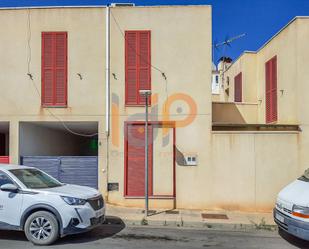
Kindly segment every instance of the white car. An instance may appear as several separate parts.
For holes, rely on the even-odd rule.
[[[309,170],[306,170],[303,176],[302,176],[284,188],[278,195],[276,206],[274,210],[274,219],[277,224],[279,228],[284,230],[288,233],[305,240],[309,240]]]
[[[0,229],[5,230],[23,230],[28,240],[37,245],[48,245],[53,243],[60,237],[71,234],[86,232],[103,223],[105,219],[105,206],[103,197],[97,190],[88,187],[65,184],[61,183],[52,177],[41,171],[35,168],[12,165],[0,165]]]

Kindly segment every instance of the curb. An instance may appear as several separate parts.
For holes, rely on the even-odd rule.
[[[152,220],[146,220],[148,221],[141,220],[123,219],[124,223],[129,226],[136,226],[145,227],[149,226],[177,228],[193,228],[209,230],[227,230],[232,231],[230,230],[239,231],[255,231],[259,230],[268,231],[277,231],[278,229],[279,228],[275,225],[261,224],[243,224],[221,223],[216,223],[202,222],[204,221],[198,222],[192,222],[184,221],[180,222],[176,221]]]

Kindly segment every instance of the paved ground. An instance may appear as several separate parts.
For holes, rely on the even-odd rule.
[[[264,213],[233,212],[220,210],[216,211],[212,210],[185,210],[181,209],[177,210],[156,210],[156,213],[152,215],[148,218],[148,225],[158,226],[165,225],[172,227],[182,226],[186,227],[203,228],[209,226],[218,229],[224,228],[225,229],[230,229],[234,228],[239,229],[244,228],[248,229],[257,227],[272,228],[276,228],[273,218],[272,212]],[[111,205],[107,205],[107,213],[113,216],[117,216],[124,220],[127,225],[139,225],[143,219],[144,215],[142,212],[144,209],[123,207]],[[211,215],[225,215],[227,219],[214,219],[204,218],[202,214]]]
[[[154,227],[146,226],[134,226],[126,227],[120,219],[115,218],[110,220],[111,224],[100,227],[86,234],[66,237],[58,241],[58,243],[49,247],[40,247],[38,248],[59,249],[115,249],[155,249],[159,248],[170,249],[189,249],[206,248],[221,249],[226,248],[249,249],[253,248],[270,249],[309,248],[309,242],[305,242],[291,237],[284,234],[279,235],[278,232],[264,231],[249,231],[251,232],[212,230],[185,228]],[[34,246],[26,240],[22,232],[12,232],[0,231],[0,249],[29,249]]]

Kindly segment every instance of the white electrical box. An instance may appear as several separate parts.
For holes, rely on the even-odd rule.
[[[197,161],[197,155],[186,155],[185,158],[185,162],[186,166],[196,166],[198,162]]]

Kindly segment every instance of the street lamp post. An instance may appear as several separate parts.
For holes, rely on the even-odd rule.
[[[149,217],[148,216],[149,206],[148,184],[149,180],[149,176],[148,171],[149,173],[149,166],[148,168],[149,163],[148,154],[149,149],[148,140],[148,101],[150,96],[151,98],[151,90],[141,90],[139,91],[140,95],[145,97],[145,212],[144,210],[145,218]]]

